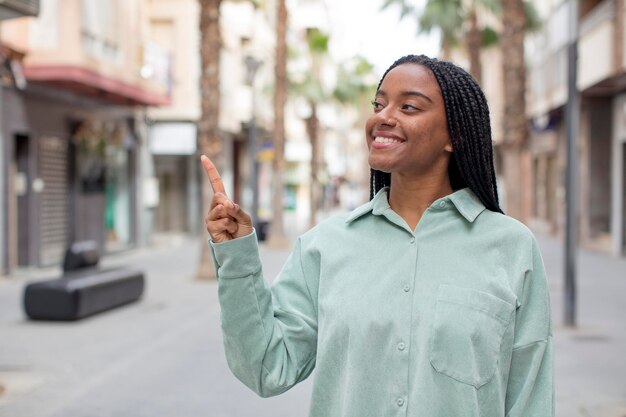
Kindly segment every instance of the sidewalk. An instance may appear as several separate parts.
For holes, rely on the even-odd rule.
[[[555,346],[556,416],[561,417],[626,417],[626,260],[584,250],[579,250],[577,288],[577,327],[573,329],[564,327],[564,270],[563,243],[554,239],[538,235],[538,240],[544,259],[550,287]]]
[[[307,414],[311,385],[310,379],[282,396],[270,399],[259,399],[231,376],[226,365],[219,328],[219,309],[217,305],[216,283],[196,280],[194,275],[200,241],[187,238],[164,245],[109,257],[103,259],[103,266],[132,264],[146,270],[147,292],[140,302],[77,322],[69,323],[28,322],[21,311],[21,293],[23,286],[29,279],[54,275],[55,270],[25,271],[20,277],[0,278],[0,385],[6,386],[5,394],[0,393],[0,417],[118,417],[165,416],[282,417],[303,416]],[[557,417],[626,417],[626,260],[581,250],[579,258],[578,296],[578,329],[562,327],[563,309],[562,244],[550,237],[538,236],[548,274],[554,320]],[[288,254],[288,250],[276,250],[262,244],[261,250],[266,276],[271,279],[278,273]]]

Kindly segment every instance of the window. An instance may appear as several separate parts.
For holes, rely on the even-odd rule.
[[[107,1],[81,0],[82,25],[81,30],[83,48],[86,53],[94,57],[109,61],[117,62],[121,58],[120,47],[118,40],[119,32],[117,16],[118,6],[118,1]]]

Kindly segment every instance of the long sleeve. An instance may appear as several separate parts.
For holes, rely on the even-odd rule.
[[[544,266],[536,241],[532,238],[532,267],[525,275],[523,289],[523,294],[516,313],[514,342],[506,396],[506,417],[554,417],[553,345],[552,329],[550,317],[550,306],[548,289]]]
[[[210,242],[217,272],[221,310],[221,322],[227,359],[230,368],[237,378],[259,395],[265,397],[280,394],[306,378],[314,368],[317,342],[317,305],[305,276],[305,270],[302,265],[300,240],[296,244],[293,251],[271,289],[266,284],[263,277],[256,236],[255,232],[248,236],[222,243]]]

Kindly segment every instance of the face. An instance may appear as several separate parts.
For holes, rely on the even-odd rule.
[[[419,175],[434,173],[447,173],[447,167],[452,149],[448,131],[442,94],[435,77],[428,68],[415,64],[402,64],[389,71],[382,83],[373,102],[374,113],[366,121],[366,138],[369,150],[369,164],[374,169],[386,172]]]

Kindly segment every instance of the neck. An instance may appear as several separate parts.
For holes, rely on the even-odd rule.
[[[452,193],[452,189],[449,179],[447,175],[439,176],[408,176],[401,173],[393,173],[391,179],[391,184],[389,198],[389,203],[392,209],[405,220],[411,229],[415,230],[416,227],[427,208],[436,200]]]

